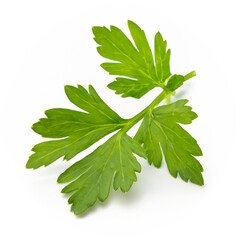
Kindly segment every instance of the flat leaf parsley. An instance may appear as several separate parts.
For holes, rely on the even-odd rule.
[[[195,156],[202,156],[202,152],[196,141],[180,124],[189,124],[198,116],[187,104],[188,100],[184,99],[170,103],[170,98],[183,83],[196,75],[195,70],[185,75],[171,74],[170,67],[170,49],[167,49],[167,43],[159,32],[155,35],[154,56],[151,50],[144,31],[132,21],[128,21],[128,25],[133,41],[132,43],[123,32],[115,26],[105,27],[93,27],[94,39],[98,45],[97,50],[101,56],[112,61],[100,65],[110,74],[118,77],[108,87],[124,97],[140,98],[155,87],[159,87],[163,90],[157,98],[138,114],[130,119],[123,119],[104,102],[94,88],[90,85],[88,90],[81,86],[65,86],[65,92],[69,100],[78,107],[79,111],[62,108],[49,109],[45,112],[46,118],[42,118],[31,127],[35,132],[46,138],[56,139],[37,144],[32,149],[33,153],[29,158],[26,167],[36,169],[42,166],[47,166],[64,156],[64,160],[69,160],[107,135],[114,132],[116,133],[91,153],[70,167],[58,177],[58,183],[68,183],[61,192],[70,194],[69,202],[72,210],[76,215],[82,214],[98,201],[106,201],[112,184],[115,191],[120,188],[122,192],[128,192],[133,183],[137,181],[136,172],[141,173],[141,166],[134,154],[148,160],[149,164],[159,168],[164,157],[170,174],[175,178],[179,175],[186,183],[189,179],[193,184],[204,185],[202,174],[203,168]],[[133,139],[126,132],[142,119],[142,123]],[[168,104],[158,106],[165,99]]]

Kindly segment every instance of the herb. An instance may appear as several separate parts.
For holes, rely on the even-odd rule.
[[[137,48],[137,50],[133,44],[118,27],[111,26],[109,31],[106,27],[93,27],[93,32],[95,36],[94,40],[101,46],[97,48],[100,55],[104,57],[119,62],[115,63],[104,63],[100,65],[112,75],[124,76],[126,78],[117,77],[116,80],[108,85],[109,88],[115,90],[117,94],[123,94],[122,97],[130,97],[139,98],[155,87],[164,87],[164,81],[171,75],[169,66],[170,54],[170,50],[166,50],[167,44],[164,40],[159,32],[155,35],[155,51],[156,67],[154,63],[153,55],[145,35],[144,31],[131,21],[128,21],[128,26],[132,37]]]
[[[148,159],[149,164],[159,168],[164,157],[170,174],[176,178],[178,174],[185,181],[190,181],[199,185],[203,185],[202,166],[194,156],[201,156],[202,152],[195,139],[178,124],[190,124],[197,116],[187,104],[188,100],[183,99],[170,104],[170,98],[183,83],[196,75],[194,71],[186,75],[172,75],[170,71],[170,51],[167,47],[167,43],[158,31],[155,38],[154,58],[143,30],[131,21],[127,21],[134,44],[129,40],[121,30],[113,26],[108,29],[104,27],[93,27],[94,39],[99,45],[97,49],[100,55],[116,62],[108,62],[101,65],[109,74],[121,76],[107,86],[123,97],[140,98],[153,88],[158,87],[163,89],[160,95],[147,107],[131,119],[123,119],[102,100],[93,87],[89,85],[89,91],[78,84],[78,87],[66,86],[65,91],[69,100],[78,107],[80,111],[61,108],[50,109],[45,112],[46,118],[41,119],[32,126],[33,130],[44,137],[57,139],[38,144],[33,147],[33,152],[28,161],[26,167],[36,169],[42,166],[47,166],[63,156],[65,160],[69,160],[105,136],[113,132],[117,132],[89,155],[74,164],[58,177],[58,183],[69,183],[63,188],[62,193],[70,193],[69,203],[72,204],[72,211],[77,215],[84,213],[87,209],[94,205],[97,200],[104,201],[108,197],[112,181],[114,190],[120,189],[124,192],[128,192],[133,183],[137,181],[136,172],[141,172],[141,166],[133,154]],[[128,130],[141,120],[141,125],[134,138],[127,135]],[[168,104],[161,106],[157,106],[166,98]]]
[[[162,159],[162,152],[164,154],[168,169],[171,175],[176,178],[178,173],[183,180],[187,182],[189,178],[191,182],[201,185],[203,185],[203,179],[201,173],[204,170],[200,164],[193,156],[201,156],[202,152],[195,139],[181,127],[178,123],[186,124],[190,124],[193,119],[197,118],[197,114],[191,111],[191,107],[185,105],[189,100],[180,100],[176,102],[156,108],[145,117],[135,137],[138,142],[143,143],[143,146],[147,154],[149,164],[154,164],[157,168],[160,167]]]

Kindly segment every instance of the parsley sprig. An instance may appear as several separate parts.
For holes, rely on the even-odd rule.
[[[62,157],[66,160],[70,160],[79,153],[83,151],[108,134],[116,132],[113,136],[91,153],[75,163],[59,176],[58,183],[68,183],[61,192],[70,194],[69,202],[72,206],[72,211],[77,215],[84,213],[87,209],[94,205],[97,200],[105,201],[109,194],[112,182],[114,190],[120,188],[122,192],[128,192],[133,183],[137,181],[136,172],[141,172],[141,166],[134,154],[148,160],[149,164],[159,168],[164,157],[170,174],[176,178],[178,174],[185,181],[190,181],[199,185],[203,185],[202,166],[194,156],[201,156],[202,152],[196,141],[189,133],[184,130],[180,124],[189,124],[198,116],[187,104],[188,100],[184,99],[170,103],[170,98],[183,83],[196,75],[195,71],[189,73],[184,76],[177,74],[172,75],[170,71],[170,49],[167,49],[167,43],[159,32],[155,35],[154,58],[144,31],[132,21],[128,21],[128,26],[134,42],[133,44],[121,30],[114,26],[109,29],[105,27],[93,27],[94,39],[99,45],[97,49],[100,55],[112,61],[101,65],[109,74],[118,76],[108,87],[124,97],[140,98],[156,86],[162,88],[162,92],[144,109],[131,119],[123,119],[104,102],[94,88],[90,85],[88,91],[80,85],[76,87],[70,86],[65,86],[65,92],[69,100],[78,107],[79,111],[61,108],[50,109],[45,112],[46,118],[42,118],[32,126],[34,131],[46,138],[56,139],[37,144],[32,149],[33,153],[28,160],[26,167],[36,169],[42,166],[47,166]],[[143,121],[133,139],[127,133],[133,126],[141,120]],[[167,105],[158,106],[165,99],[167,100]]]

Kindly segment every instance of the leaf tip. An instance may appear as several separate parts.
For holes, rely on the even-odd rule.
[[[68,96],[71,86],[69,85],[65,85],[64,88],[65,94]]]
[[[25,169],[30,169],[29,164],[28,166],[28,162],[25,166]]]
[[[130,24],[135,23],[131,20],[129,19],[128,18],[127,23]]]
[[[204,179],[202,179],[204,178],[200,179],[201,180],[197,182],[193,182],[196,184],[202,187],[204,186]]]
[[[36,167],[34,167],[29,160],[28,161],[25,166],[25,169],[33,169],[34,170],[38,168]]]
[[[138,26],[135,22],[129,19],[128,19],[127,23],[128,21],[128,25],[137,26]]]
[[[90,83],[88,86],[89,92],[96,90],[94,88]]]
[[[93,34],[96,36],[98,34],[99,30],[100,30],[104,27],[97,26],[93,26],[92,29]]]
[[[62,173],[60,176],[59,174],[59,177],[57,179],[57,183],[66,183],[68,181],[64,181],[64,178]]]
[[[61,193],[64,193],[62,194],[66,193],[65,189],[64,187],[61,191]],[[69,201],[68,204],[70,204]],[[59,183],[59,182],[58,181],[58,183]]]

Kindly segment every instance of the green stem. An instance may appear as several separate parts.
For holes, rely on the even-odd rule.
[[[185,81],[197,75],[196,74],[196,73],[197,72],[193,71],[184,76],[184,81]]]
[[[155,98],[152,103],[135,116],[133,118],[129,119],[125,126],[121,129],[119,133],[121,134],[125,133],[130,129],[143,118],[151,111],[152,111],[154,107],[158,106],[165,98],[168,105],[170,102],[170,97],[173,92],[169,91],[168,89],[164,87],[163,90],[160,95]],[[184,79],[185,81],[197,75],[195,71],[193,71],[184,76]]]
[[[125,133],[137,123],[143,118],[145,117],[148,112],[152,110],[155,106],[159,105],[159,103],[165,99],[168,94],[170,94],[170,91],[166,89],[161,92],[161,94],[156,98],[155,98],[153,102],[139,113],[135,116],[133,118],[129,119],[129,121],[125,127],[123,127],[120,131],[121,133]]]
[[[170,104],[171,98],[171,94],[168,94],[165,99],[166,105],[169,104]]]

